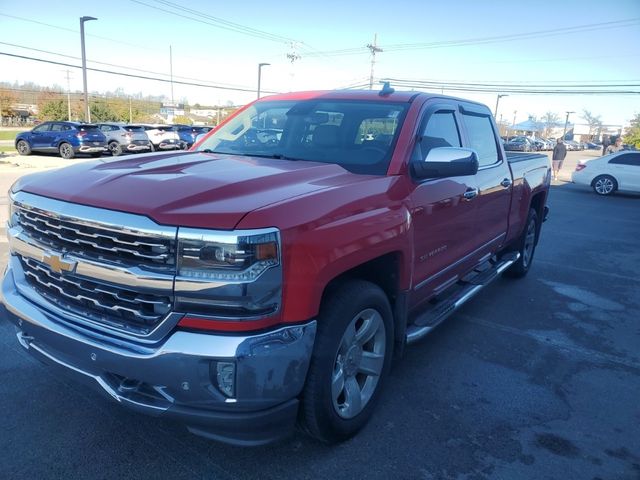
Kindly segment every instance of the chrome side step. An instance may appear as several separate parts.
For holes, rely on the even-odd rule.
[[[406,340],[408,345],[421,339],[433,330],[449,316],[469,300],[475,296],[478,292],[491,283],[503,272],[518,260],[521,255],[517,252],[514,253],[503,256],[502,260],[489,269],[482,272],[468,282],[460,282],[462,286],[457,292],[433,308],[420,315],[412,324],[407,326]]]

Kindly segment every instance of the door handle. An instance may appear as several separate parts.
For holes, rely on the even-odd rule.
[[[505,188],[511,187],[512,183],[511,179],[507,178],[504,178],[499,184]]]
[[[478,188],[469,188],[464,192],[463,196],[468,202],[477,196],[479,192]]]

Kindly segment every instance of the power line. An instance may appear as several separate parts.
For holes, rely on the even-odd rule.
[[[290,43],[292,39],[255,29],[214,17],[202,12],[168,2],[164,1],[157,1],[161,4],[179,11],[177,12],[146,3],[139,0],[130,0],[133,2],[160,11],[176,16],[211,26],[267,40],[283,43]],[[198,17],[191,16],[198,15]]]
[[[382,45],[386,52],[454,47],[472,45],[478,45],[492,43],[500,43],[508,41],[566,35],[591,31],[634,26],[640,23],[640,18],[632,18],[613,21],[544,30],[497,36],[481,37],[425,43],[397,44]],[[328,56],[338,56],[360,54],[368,52],[366,47],[354,47],[356,48],[341,49],[330,51],[318,52]]]
[[[48,27],[77,34],[79,34],[79,30],[76,30],[69,28],[43,22],[31,19],[3,13],[0,13],[0,16],[6,17],[31,23]],[[87,33],[86,36],[116,43],[131,47],[155,51],[155,50],[147,46],[133,44],[116,39]]]
[[[146,80],[158,81],[159,82],[170,83],[171,80],[127,73],[94,68],[87,68],[87,70],[114,75],[123,76],[131,78],[136,78]],[[192,82],[178,81],[174,80],[174,83],[177,84],[207,88],[236,91],[249,92],[253,93],[255,90],[251,89],[218,85],[210,85]],[[37,58],[3,52],[0,52],[0,55],[40,62],[74,68],[81,68],[80,66],[76,65]],[[280,93],[273,91],[265,91],[265,93]]]

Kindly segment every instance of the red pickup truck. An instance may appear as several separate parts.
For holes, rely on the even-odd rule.
[[[5,317],[17,327],[18,342],[36,357],[94,385],[121,404],[142,412],[180,420],[194,433],[230,443],[252,445],[270,442],[291,432],[296,423],[314,437],[331,443],[354,435],[370,418],[393,360],[407,344],[420,339],[501,273],[519,277],[529,270],[547,208],[550,174],[548,157],[535,154],[505,155],[489,108],[478,103],[434,94],[394,91],[386,86],[382,91],[307,92],[266,97],[243,108],[186,152],[165,152],[77,164],[59,170],[25,176],[11,188],[8,233],[10,260],[1,286]]]

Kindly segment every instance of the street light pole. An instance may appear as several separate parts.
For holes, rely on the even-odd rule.
[[[257,96],[258,100],[260,98],[261,86],[261,70],[263,66],[268,66],[271,64],[267,63],[259,63],[258,68],[258,77],[257,92]]]
[[[87,122],[91,122],[90,116],[90,112],[88,100],[87,78],[86,67],[85,39],[84,28],[84,22],[93,20],[97,20],[97,18],[88,16],[80,17],[81,50],[82,60],[83,84],[83,88],[85,108],[85,119]]]
[[[569,115],[576,112],[572,111],[566,111],[566,118],[564,126],[563,134],[562,138],[564,142],[565,138],[566,133],[568,123]]]
[[[499,102],[500,98],[505,97],[510,95],[506,94],[498,94],[497,97],[495,109],[494,116],[494,118],[497,117],[497,114]]]

